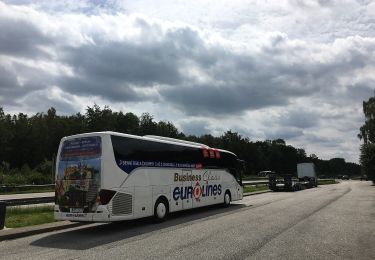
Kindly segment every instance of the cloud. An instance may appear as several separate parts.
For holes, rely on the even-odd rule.
[[[359,126],[354,125],[362,120],[361,103],[373,93],[375,78],[375,37],[372,14],[373,6],[365,1],[349,1],[281,1],[276,4],[248,1],[234,2],[225,6],[217,3],[213,9],[201,8],[212,5],[211,1],[201,1],[197,3],[173,3],[173,12],[156,7],[159,3],[109,1],[96,3],[85,1],[75,8],[70,0],[55,4],[48,1],[18,1],[15,6],[0,2],[0,99],[2,106],[36,111],[54,105],[67,112],[85,108],[88,102],[97,101],[137,110],[152,107],[156,118],[171,115],[165,120],[178,121],[185,132],[195,134],[232,129],[257,137],[290,139],[302,145],[309,141],[324,146],[322,142],[309,137],[313,131],[318,138],[323,136],[328,144],[332,135],[339,134],[342,139],[333,141],[348,140],[354,147],[359,141],[352,136]],[[258,113],[257,117],[250,117],[250,113]]]
[[[208,125],[207,121],[203,119],[194,119],[192,120],[185,120],[179,123],[182,129],[183,133],[184,133],[187,135],[191,135],[200,136],[205,134],[209,134],[211,132]]]
[[[363,61],[365,55],[374,49],[373,40],[359,37],[349,38],[324,45],[310,45],[300,40],[292,40],[282,33],[268,33],[260,43],[258,51],[246,49],[234,49],[221,37],[213,38],[195,28],[182,24],[175,25],[141,16],[116,14],[112,15],[87,16],[71,14],[68,16],[62,15],[63,23],[56,20],[48,27],[26,20],[24,16],[1,19],[4,24],[15,22],[27,25],[25,30],[14,30],[10,36],[6,28],[5,33],[12,39],[26,39],[19,47],[7,41],[1,50],[4,55],[12,55],[44,60],[49,57],[38,56],[47,53],[42,49],[53,49],[53,61],[61,63],[71,70],[71,74],[54,75],[52,80],[54,84],[71,94],[85,95],[92,94],[108,100],[131,102],[148,101],[159,102],[166,102],[189,115],[209,115],[213,113],[227,115],[268,107],[287,106],[296,98],[307,97],[321,92],[325,84],[340,86],[341,75],[349,71],[373,65],[369,60]],[[65,35],[56,36],[58,31],[67,34],[65,38],[76,36],[75,42],[60,41]],[[331,88],[332,96],[338,88]],[[16,24],[12,24],[8,27],[21,27]],[[78,19],[82,20],[69,29]],[[48,14],[42,14],[44,21]],[[124,32],[123,25],[130,33]],[[108,31],[116,33],[111,35]]]
[[[22,97],[17,105],[18,109],[26,110],[27,111],[34,110],[42,112],[46,112],[49,108],[54,107],[59,114],[71,115],[77,113],[77,109],[76,102],[78,101],[76,96],[67,94],[63,92],[59,88],[55,87],[51,87],[46,89],[35,91],[26,96]],[[43,100],[43,102],[39,101]]]
[[[25,19],[20,17],[9,17],[1,15],[0,18],[0,26],[1,30],[0,39],[0,53],[11,56],[26,57],[30,57],[34,58],[39,57],[43,57],[48,58],[48,54],[40,47],[47,45],[53,44],[53,42],[46,36],[36,27],[31,23]],[[5,7],[0,4],[0,8],[4,8]],[[0,9],[0,13],[5,13]]]
[[[289,111],[281,116],[278,122],[279,125],[295,127],[301,129],[303,129],[313,127],[318,125],[319,123],[320,116],[317,112],[309,111],[304,109],[300,109],[302,110],[293,110]]]
[[[20,93],[17,93],[17,89],[21,88],[17,80],[17,77],[14,72],[9,72],[6,68],[2,67],[0,67],[0,100],[2,104],[11,103],[13,103],[12,102],[11,98],[9,101],[9,97],[17,96]]]
[[[265,133],[266,139],[268,139],[272,140],[282,138],[280,139],[288,140],[303,136],[305,134],[304,133],[301,129],[290,127],[277,127],[279,128],[269,129],[265,129]]]
[[[291,97],[307,95],[313,91],[316,86],[304,86],[302,78],[306,72],[293,70],[294,65],[285,64],[280,57],[272,58],[275,53],[281,52],[281,43],[286,41],[285,36],[278,34],[270,38],[271,44],[267,51],[259,55],[243,51],[237,53],[228,48],[221,39],[210,43],[207,36],[186,25],[176,26],[138,16],[108,15],[94,17],[78,16],[83,19],[82,26],[76,24],[73,31],[68,29],[69,23],[64,24],[56,22],[50,26],[48,30],[32,21],[28,22],[22,15],[16,19],[20,23],[28,23],[26,31],[16,30],[10,39],[34,39],[25,42],[24,47],[13,50],[1,49],[5,55],[13,55],[16,50],[23,49],[16,54],[28,58],[42,45],[47,48],[55,48],[53,52],[58,55],[53,59],[72,69],[72,75],[54,75],[55,84],[72,94],[93,94],[109,100],[137,101],[160,100],[173,104],[178,109],[192,115],[198,115],[241,113],[249,109],[255,109],[270,106],[287,105]],[[121,18],[126,19],[127,28],[134,31],[133,36],[123,36],[121,24],[112,21]],[[55,35],[57,30],[68,34],[66,38],[79,35],[75,42],[54,42],[64,37]],[[114,37],[105,32],[111,26],[118,26],[119,35]],[[144,94],[141,88],[148,88],[153,96]],[[92,28],[99,20],[102,26],[96,29]],[[76,22],[78,17],[72,17],[72,21]],[[44,59],[36,55],[33,59]],[[5,46],[12,46],[9,41]],[[282,43],[288,48],[288,43]],[[47,30],[42,34],[42,29]],[[42,14],[45,20],[46,14]],[[10,18],[4,22],[9,22]]]
[[[142,93],[138,94],[137,89],[141,92],[145,88],[152,88],[156,85],[171,84],[177,84],[179,76],[177,72],[178,66],[172,61],[168,61],[168,54],[164,54],[160,51],[158,46],[137,46],[129,42],[124,42],[120,43],[107,43],[100,45],[86,45],[75,48],[64,48],[64,53],[63,62],[69,64],[74,72],[74,75],[60,78],[58,84],[67,91],[74,93],[88,94],[89,93],[99,95],[110,100],[137,101],[149,98],[155,98]]]

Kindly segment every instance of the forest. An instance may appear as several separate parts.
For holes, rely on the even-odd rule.
[[[87,107],[85,114],[78,113],[71,115],[58,115],[56,109],[51,108],[46,112],[37,113],[33,115],[28,115],[21,113],[12,115],[6,114],[0,106],[0,184],[42,184],[53,183],[53,163],[55,159],[59,143],[62,137],[81,133],[99,131],[113,131],[137,135],[157,135],[202,143],[211,147],[225,149],[233,152],[246,163],[245,175],[256,175],[259,171],[271,170],[281,174],[296,174],[296,164],[302,162],[314,162],[319,176],[332,177],[339,175],[359,176],[362,170],[358,164],[347,162],[342,158],[333,158],[329,160],[321,160],[314,154],[307,156],[305,150],[289,145],[282,139],[255,141],[229,130],[220,136],[214,136],[207,134],[200,136],[186,135],[175,127],[172,122],[156,121],[150,113],[144,113],[139,117],[133,113],[115,112],[106,106],[102,108],[96,104],[91,107]]]

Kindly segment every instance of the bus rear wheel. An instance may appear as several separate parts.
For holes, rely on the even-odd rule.
[[[229,207],[231,202],[231,196],[229,191],[226,191],[224,197],[224,207]]]
[[[161,222],[165,220],[167,217],[169,211],[167,201],[166,203],[166,199],[160,198],[156,201],[154,209],[154,217],[157,222]]]

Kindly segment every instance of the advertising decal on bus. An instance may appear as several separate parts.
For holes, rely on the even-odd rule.
[[[221,184],[213,184],[215,185],[210,184],[200,185],[199,182],[196,182],[195,186],[185,186],[175,187],[173,191],[173,198],[175,201],[179,200],[190,199],[194,197],[195,201],[200,201],[200,197],[205,197],[221,195],[222,189],[222,188]]]
[[[194,198],[196,201],[200,201],[201,197],[205,197],[221,195],[222,191],[222,187],[221,184],[209,184],[209,181],[215,181],[220,180],[220,175],[213,175],[210,171],[206,171],[203,175],[196,174],[198,175],[182,174],[174,173],[174,182],[185,182],[189,181],[194,182],[196,181],[195,185],[187,186],[179,186],[175,187],[172,194],[174,201]],[[204,185],[200,185],[199,181],[203,180],[205,183]]]
[[[127,173],[131,173],[134,169],[141,167],[152,167],[173,168],[180,168],[197,169],[202,166],[192,163],[177,163],[173,162],[153,161],[145,161],[125,160],[116,160],[117,165],[124,171]]]
[[[100,182],[101,158],[101,138],[97,136],[77,138],[64,141],[60,155],[60,160],[58,166],[56,181],[56,201],[62,208],[70,208],[72,213],[82,213],[84,210],[89,212],[96,202],[96,198]],[[77,210],[71,208],[77,208]]]

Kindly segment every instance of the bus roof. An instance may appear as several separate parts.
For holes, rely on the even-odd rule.
[[[197,148],[201,148],[212,149],[209,146],[204,144],[193,142],[177,139],[159,136],[154,135],[150,135],[140,136],[122,133],[118,132],[110,131],[102,131],[98,132],[92,132],[84,133],[68,136],[62,138],[62,140],[81,137],[97,135],[112,135],[125,137],[143,140],[145,140],[162,143],[172,144],[180,146],[192,147]],[[221,152],[232,154],[237,157],[234,153],[226,150],[220,149],[215,149]]]
[[[199,146],[207,148],[211,148],[209,146],[201,143],[194,142],[183,140],[172,138],[160,136],[154,135],[145,135],[144,137],[152,138],[153,139],[169,141],[174,142],[185,144],[190,144],[195,146]]]

